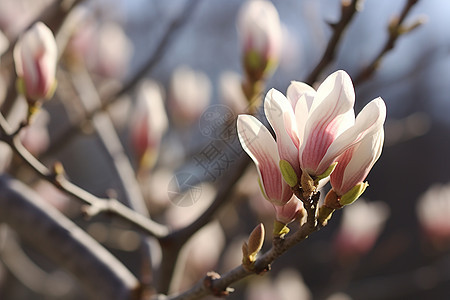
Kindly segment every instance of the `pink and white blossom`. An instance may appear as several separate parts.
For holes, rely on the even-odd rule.
[[[237,129],[239,139],[243,148],[252,159],[257,167],[261,189],[266,199],[276,205],[283,205],[291,199],[293,193],[290,188],[283,179],[278,165],[280,160],[276,142],[268,130],[259,120],[252,116],[248,115],[240,115],[237,120]]]
[[[244,3],[239,12],[237,24],[246,70],[251,75],[255,75],[259,77],[268,68],[276,66],[278,63],[281,50],[282,37],[282,33],[279,16],[277,11],[273,4],[269,1],[263,0],[253,0]]]
[[[170,83],[169,99],[168,108],[173,120],[180,125],[184,126],[189,125],[197,121],[208,105],[210,101],[212,86],[210,80],[206,74],[200,71],[194,70],[187,66],[181,66],[174,70]]]
[[[150,166],[156,157],[162,137],[168,126],[168,118],[164,106],[164,102],[161,89],[155,81],[147,80],[140,85],[139,90],[136,108],[133,114],[133,120],[131,126],[131,141],[137,156],[141,161],[147,155],[150,160],[149,162]]]
[[[302,217],[304,210],[302,202],[297,198],[294,195],[287,203],[282,206],[273,205],[276,213],[276,220],[281,223],[286,225],[292,222],[296,219]]]
[[[14,49],[14,57],[16,72],[19,79],[23,80],[23,86],[24,92],[28,100],[34,102],[41,99],[45,99],[51,97],[55,82],[55,78],[57,58],[57,46],[52,32],[44,23],[38,22],[21,36]]]
[[[389,215],[389,208],[384,202],[378,201],[369,202],[361,199],[354,204],[348,207],[343,210],[343,215],[340,227],[334,239],[334,245],[336,252],[340,257],[345,258],[350,256],[361,255],[369,251],[374,245],[383,228],[386,221]]]
[[[385,116],[385,110],[384,103],[381,98],[377,98],[367,105],[363,110],[374,111],[383,111],[383,113],[379,114],[379,119],[374,124],[375,129],[365,136],[361,141],[345,151],[338,159],[338,163],[332,174],[330,176],[330,182],[334,191],[339,197],[345,194],[358,184],[363,182],[371,169],[380,156],[381,155],[384,139],[384,131],[383,127]],[[374,106],[378,106],[380,108],[374,108]]]

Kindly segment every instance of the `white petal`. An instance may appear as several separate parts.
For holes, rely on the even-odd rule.
[[[299,140],[300,145],[301,144],[304,138],[305,131],[305,127],[308,119],[310,110],[315,94],[316,93],[310,93],[308,92],[301,95],[296,104],[295,109],[295,116],[297,124],[297,128]]]
[[[283,191],[285,190],[284,183],[278,166],[280,160],[276,143],[269,131],[259,120],[252,116],[248,115],[239,115],[237,121],[237,129],[239,139],[244,150],[253,160],[257,168],[262,187],[268,200],[276,202],[282,200]]]
[[[326,79],[320,86],[314,99],[305,128],[304,140],[300,150],[300,162],[303,168],[313,175],[317,175],[328,168],[323,166],[319,167],[319,165],[331,144],[339,135],[351,126],[354,121],[353,105],[355,96],[353,86],[350,77],[343,71],[337,71],[326,78]]]
[[[346,150],[357,143],[358,143],[367,135],[371,135],[380,130],[384,123],[386,116],[386,107],[384,102],[380,97],[373,100],[363,108],[363,109],[358,115],[354,125],[340,135],[330,146],[327,152],[323,158],[320,164],[322,166],[331,164],[335,158],[341,154]]]
[[[340,112],[345,112],[352,108],[354,104],[355,96],[353,84],[349,75],[344,71],[340,70],[329,75],[319,87],[316,94],[314,101],[310,109],[311,113],[314,112],[314,116],[317,120],[327,116],[331,113],[336,114]],[[337,112],[333,110],[337,108]]]
[[[297,103],[301,96],[305,94],[311,95],[315,95],[316,91],[312,87],[305,83],[296,81],[292,81],[287,90],[286,94],[288,99],[291,103],[292,107],[295,109]],[[312,103],[312,99],[310,99],[310,103],[308,103],[308,110]]]
[[[264,108],[266,116],[270,124],[276,133],[278,150],[281,159],[287,160],[292,166],[297,173],[299,172],[298,153],[299,140],[298,139],[297,127],[295,123],[295,117],[291,106],[287,98],[282,93],[275,89],[271,89],[267,94],[265,99]]]

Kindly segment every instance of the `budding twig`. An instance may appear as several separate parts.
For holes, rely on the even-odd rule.
[[[356,76],[354,81],[355,85],[359,84],[369,79],[374,73],[379,66],[383,58],[388,52],[394,48],[396,42],[401,35],[411,31],[415,29],[421,25],[425,21],[423,19],[419,19],[410,26],[405,28],[404,22],[407,16],[415,4],[419,3],[419,0],[408,0],[405,4],[401,13],[400,16],[393,18],[389,24],[388,29],[389,36],[385,43],[385,44],[376,57]]]
[[[99,198],[90,193],[67,180],[63,174],[56,172],[50,170],[31,154],[21,143],[18,136],[13,134],[17,132],[11,128],[2,114],[0,114],[0,140],[6,142],[21,159],[42,178],[48,181],[62,191],[87,205],[96,207],[93,211],[109,212],[130,224],[138,228],[147,234],[159,238],[166,236],[169,232],[168,228],[149,219],[124,205],[118,201],[114,202],[109,202],[112,200]]]
[[[317,78],[327,65],[334,59],[336,52],[338,44],[345,30],[353,18],[355,14],[358,10],[358,4],[360,0],[352,0],[351,2],[347,1],[342,1],[342,8],[341,19],[337,23],[331,24],[331,28],[333,29],[333,33],[329,41],[326,49],[320,61],[313,70],[308,76],[305,82],[311,85],[317,80]]]

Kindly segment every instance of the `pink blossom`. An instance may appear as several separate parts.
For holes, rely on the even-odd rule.
[[[280,170],[278,166],[280,159],[277,149],[277,144],[268,130],[261,122],[254,117],[249,115],[239,115],[237,122],[238,137],[243,148],[253,160],[256,166],[258,171],[261,189],[266,199],[276,205],[283,205],[288,202],[292,195],[291,189],[283,179]]]
[[[50,97],[55,84],[55,77],[57,58],[57,46],[53,35],[50,29],[40,21],[21,36],[14,49],[14,58],[16,71],[19,78],[23,80],[24,93],[29,101],[36,101],[40,99],[45,99]]]
[[[358,184],[363,182],[371,169],[380,156],[384,140],[384,131],[383,126],[385,118],[385,105],[381,98],[377,98],[368,104],[358,116],[360,118],[369,114],[378,116],[370,127],[372,128],[359,143],[354,145],[348,149],[337,159],[338,163],[334,171],[330,176],[330,181],[333,189],[339,197],[345,194]],[[357,119],[357,124],[359,123]]]
[[[340,227],[334,240],[334,245],[339,256],[345,257],[364,254],[372,248],[376,241],[384,226],[385,222],[389,215],[389,207],[383,202],[368,202],[361,198],[359,201],[343,210],[343,216]]]
[[[266,68],[278,64],[281,49],[282,33],[278,12],[271,2],[264,0],[246,1],[241,8],[238,17],[237,25],[241,44],[243,49],[245,63],[247,71],[258,73],[264,72]]]
[[[133,120],[131,128],[131,136],[133,146],[138,158],[142,159],[146,153],[152,156],[147,158],[154,160],[159,147],[162,136],[167,128],[168,124],[168,119],[164,107],[164,103],[160,88],[157,83],[150,80],[145,80],[140,86],[136,107],[133,116]]]
[[[282,206],[278,206],[274,205],[274,206],[276,213],[276,220],[286,225],[294,221],[296,218],[301,217],[302,212],[303,208],[304,210],[302,202],[298,199],[294,195],[287,203]]]

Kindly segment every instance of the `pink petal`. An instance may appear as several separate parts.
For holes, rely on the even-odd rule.
[[[296,81],[292,81],[287,90],[286,94],[288,99],[291,103],[292,107],[295,109],[297,103],[301,96],[305,95],[306,94],[311,95],[315,95],[316,91],[312,87],[305,83]],[[312,102],[312,98],[308,98],[309,103],[308,104],[308,111],[311,106]]]
[[[276,134],[278,150],[280,157],[280,159],[287,160],[299,175],[300,169],[298,159],[298,151],[299,143],[297,129],[295,122],[295,117],[291,106],[287,98],[282,93],[275,89],[271,89],[266,96],[264,104],[264,108],[267,119],[274,130]]]
[[[305,127],[305,139],[300,150],[300,161],[302,168],[312,175],[318,175],[325,171],[328,166],[324,167],[319,165],[322,159],[330,146],[336,138],[338,136],[352,125],[354,121],[353,105],[355,96],[353,86],[350,77],[343,71],[337,71],[329,76],[319,87],[310,111],[309,117]]]
[[[339,136],[331,145],[320,163],[319,168],[326,168],[340,155],[346,150],[359,142],[367,135],[372,135],[380,129],[384,123],[386,116],[386,107],[384,101],[380,97],[373,100],[363,108],[363,109],[358,115],[354,125]]]
[[[265,126],[260,121],[254,117],[249,115],[239,115],[237,121],[237,129],[239,139],[244,150],[252,159],[256,165],[266,198],[274,204],[281,205],[288,201],[292,194],[291,190],[281,177],[281,173],[278,166],[280,158],[277,150],[277,146],[272,136]]]

